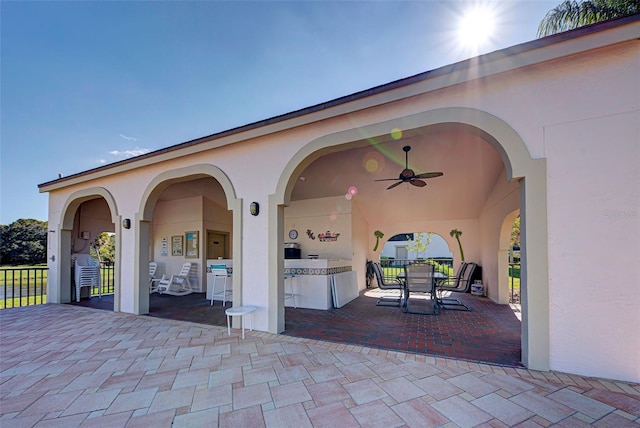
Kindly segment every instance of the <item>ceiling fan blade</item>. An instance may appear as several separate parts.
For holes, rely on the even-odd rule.
[[[402,181],[400,181],[398,182],[393,184],[386,188],[388,189],[385,190],[389,190],[394,188],[395,187],[400,186],[398,185],[402,184]]]
[[[414,179],[410,180],[410,182],[411,184],[418,187],[422,187],[426,186],[427,183],[421,180],[417,179]]]
[[[399,179],[397,178],[390,178],[388,179],[377,179],[373,181],[395,181]]]
[[[415,178],[421,179],[432,178],[443,176],[443,173],[441,172],[427,172],[425,173],[419,174],[414,177]]]

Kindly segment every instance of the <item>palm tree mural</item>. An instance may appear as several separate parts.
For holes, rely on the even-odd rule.
[[[461,243],[460,238],[462,234],[462,232],[456,229],[454,229],[450,231],[450,235],[451,237],[455,237],[458,243],[460,251],[461,257],[461,261],[464,262],[465,260],[464,254]]]
[[[539,25],[538,30],[538,37],[542,37],[587,25],[640,13],[640,0],[566,0],[547,13]]]
[[[379,240],[383,238],[385,234],[378,230],[377,229],[374,233],[375,238],[376,236],[376,241],[375,245],[373,249],[374,252],[377,251],[379,244]]]

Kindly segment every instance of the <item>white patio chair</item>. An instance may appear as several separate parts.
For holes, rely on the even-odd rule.
[[[149,285],[150,293],[153,293],[158,291],[157,289],[158,283],[160,280],[160,278],[155,278],[155,277],[157,270],[157,262],[153,261],[149,262]]]
[[[82,253],[72,254],[73,270],[73,274],[75,286],[76,301],[80,302],[80,292],[82,287],[89,287],[89,298],[91,295],[91,287],[98,286],[98,293],[101,299],[100,265],[99,260],[93,258],[90,254]]]
[[[158,294],[167,294],[177,296],[183,296],[191,293],[194,291],[191,286],[189,276],[192,266],[192,262],[185,262],[179,274],[174,274],[169,277],[163,274],[161,279],[158,281],[157,290]]]

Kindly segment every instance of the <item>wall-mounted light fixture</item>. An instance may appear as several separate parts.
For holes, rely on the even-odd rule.
[[[128,219],[124,219],[122,223],[123,228],[128,229],[132,228],[131,227],[131,220],[127,218]]]
[[[250,212],[253,216],[257,216],[259,213],[259,204],[256,202],[252,202],[250,205]]]

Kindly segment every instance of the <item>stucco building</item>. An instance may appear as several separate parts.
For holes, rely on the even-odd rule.
[[[448,235],[451,229],[463,230],[465,257],[481,264],[488,297],[501,304],[508,300],[507,270],[510,229],[516,215],[521,215],[522,357],[526,367],[640,382],[640,63],[640,16],[632,16],[525,43],[300,110],[41,184],[38,189],[49,194],[49,279],[47,297],[51,304],[71,301],[71,253],[87,251],[87,239],[104,230],[116,233],[115,310],[137,314],[149,312],[148,262],[155,259],[167,273],[177,272],[185,260],[194,262],[193,281],[199,290],[205,290],[207,259],[221,257],[233,260],[233,305],[256,305],[255,329],[277,333],[284,331],[284,242],[298,242],[304,257],[317,253],[321,259],[342,259],[356,274],[360,290],[365,287],[365,260],[378,258],[382,245],[373,253],[376,229],[388,236],[409,231],[431,231],[445,238],[459,263],[458,244]],[[390,190],[376,179],[395,177],[404,167],[404,145],[412,146],[408,161],[416,172],[440,171],[445,174],[422,188],[404,185]],[[192,258],[171,254],[172,237],[194,232]],[[251,215],[250,203],[258,203],[259,215]],[[332,240],[311,239],[321,234],[337,238]]]

